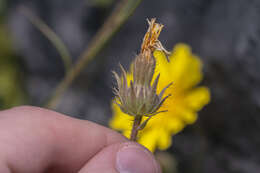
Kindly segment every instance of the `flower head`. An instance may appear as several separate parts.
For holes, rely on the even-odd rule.
[[[177,44],[169,58],[171,62],[167,62],[164,51],[155,51],[153,54],[156,60],[156,65],[155,74],[160,73],[160,79],[158,82],[158,91],[163,90],[164,87],[173,81],[174,84],[167,89],[163,95],[166,96],[172,94],[157,111],[159,112],[165,110],[168,112],[163,112],[150,119],[145,128],[141,130],[138,136],[138,142],[144,145],[152,151],[156,149],[165,150],[171,145],[171,136],[181,131],[186,125],[194,123],[197,118],[197,112],[202,109],[202,107],[209,103],[210,99],[210,94],[208,88],[204,87],[195,87],[199,84],[203,77],[202,70],[202,64],[200,60],[196,55],[192,54],[190,47],[185,44]],[[122,131],[125,136],[129,136],[134,117],[128,115],[123,112],[114,104],[112,104],[113,112],[113,117],[109,123],[112,128]],[[134,77],[130,74],[126,74],[126,78],[129,80]],[[156,77],[153,77],[152,81],[156,81]],[[146,119],[141,120],[145,121]]]

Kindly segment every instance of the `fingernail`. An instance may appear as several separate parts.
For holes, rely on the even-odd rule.
[[[119,151],[118,150],[116,161],[116,168],[119,172],[120,173],[160,173],[160,168],[158,164],[150,152],[143,148],[134,144],[130,145],[123,146]]]

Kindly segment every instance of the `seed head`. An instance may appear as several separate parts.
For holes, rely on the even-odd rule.
[[[149,27],[147,33],[145,34],[141,48],[140,54],[135,57],[133,64],[133,70],[131,75],[133,75],[133,80],[131,80],[129,86],[127,80],[127,73],[124,68],[120,65],[122,73],[121,77],[115,72],[113,72],[117,82],[118,87],[114,89],[116,97],[116,104],[120,107],[123,112],[133,116],[146,116],[150,117],[158,113],[158,109],[160,108],[163,103],[169,96],[163,97],[165,91],[171,84],[167,86],[157,95],[157,87],[160,75],[159,73],[156,78],[152,84],[151,84],[154,74],[156,64],[156,60],[153,56],[153,52],[156,50],[160,50],[164,52],[168,53],[163,47],[158,38],[161,31],[164,26],[155,22],[155,18],[150,21],[148,19]]]

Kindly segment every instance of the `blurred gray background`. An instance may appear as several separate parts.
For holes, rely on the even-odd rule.
[[[193,48],[193,52],[200,56],[204,63],[205,78],[202,84],[210,88],[212,96],[211,103],[202,110],[197,123],[188,127],[182,132],[174,137],[172,146],[170,150],[177,162],[178,173],[260,173],[260,138],[259,134],[260,126],[260,0],[144,0],[133,15],[121,29],[112,39],[102,52],[86,68],[67,91],[58,106],[57,111],[79,118],[86,119],[106,125],[111,116],[110,101],[113,96],[111,88],[115,82],[110,71],[118,69],[119,61],[127,68],[138,51],[144,34],[147,28],[146,18],[156,17],[165,27],[160,37],[165,46],[170,50],[174,44],[181,42],[188,43]],[[8,26],[15,53],[19,58],[19,63],[22,72],[22,85],[28,96],[27,103],[38,106],[43,104],[64,75],[64,68],[58,53],[51,43],[18,11],[19,7],[26,6],[52,28],[68,47],[73,56],[73,63],[87,46],[90,40],[104,21],[113,8],[117,0],[72,0],[13,0],[5,2],[5,20]]]

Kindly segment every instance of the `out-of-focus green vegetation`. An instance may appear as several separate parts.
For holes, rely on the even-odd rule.
[[[6,0],[0,0],[0,20],[2,20],[4,13],[4,12],[6,8]]]
[[[5,17],[4,10],[4,1],[0,0],[0,109],[4,109],[19,105],[26,103],[26,96],[25,91],[22,86],[23,78],[22,80],[23,73],[22,75],[20,65],[19,61],[19,58],[15,53],[11,43],[10,35],[8,32],[7,26],[4,23],[4,15]]]

